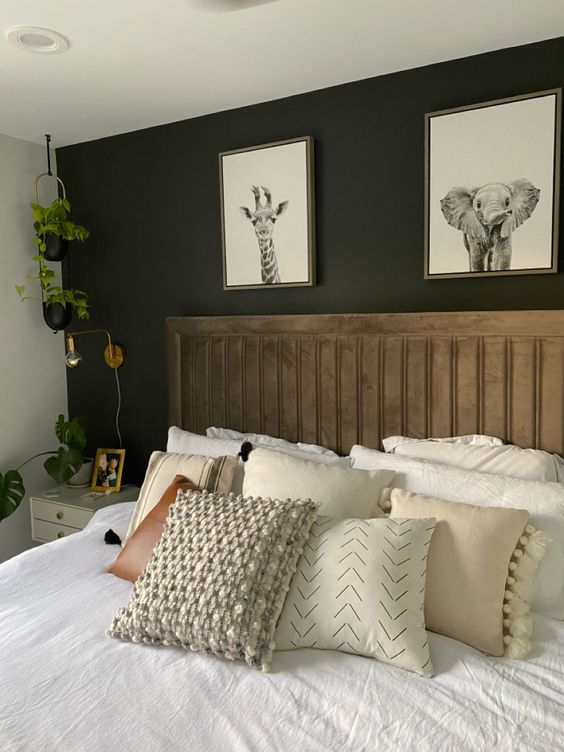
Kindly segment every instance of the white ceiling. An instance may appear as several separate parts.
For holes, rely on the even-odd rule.
[[[193,6],[206,4],[204,0],[0,0],[0,132],[40,143],[49,131],[56,147],[299,93],[395,71],[564,35],[564,0],[322,0],[279,0],[229,13],[206,12]],[[65,54],[48,56],[27,53],[8,44],[3,34],[11,25],[35,25],[57,30],[68,38],[72,47]]]

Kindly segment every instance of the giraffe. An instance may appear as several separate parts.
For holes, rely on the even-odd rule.
[[[251,212],[247,207],[240,207],[240,212],[244,218],[250,220],[254,227],[255,233],[259,246],[261,266],[261,275],[263,284],[280,284],[281,282],[278,265],[272,238],[275,222],[287,209],[289,202],[284,200],[273,210],[272,205],[272,199],[270,189],[261,185],[266,201],[265,205],[261,204],[260,189],[257,185],[250,187],[255,199],[255,211]]]

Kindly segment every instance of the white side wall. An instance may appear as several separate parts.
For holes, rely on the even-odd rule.
[[[0,244],[1,252],[0,275],[0,472],[16,467],[34,453],[56,448],[58,444],[53,432],[54,421],[59,413],[67,414],[67,400],[63,334],[54,335],[43,322],[40,303],[33,301],[20,302],[13,284],[26,282],[26,275],[35,272],[32,218],[29,203],[34,200],[33,187],[34,176],[45,170],[46,157],[44,147],[0,134]],[[29,506],[27,495],[14,515],[0,522],[0,562],[32,546]],[[44,471],[41,457],[22,470],[27,493],[54,486],[53,480]],[[56,194],[49,184],[55,182],[43,178],[40,203],[50,202]]]

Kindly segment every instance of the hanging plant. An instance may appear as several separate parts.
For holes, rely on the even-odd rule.
[[[33,260],[38,263],[38,274],[27,277],[30,282],[38,280],[41,292],[41,298],[25,295],[26,285],[16,285],[16,290],[22,300],[30,299],[41,300],[44,306],[44,314],[47,324],[57,330],[65,327],[70,322],[70,314],[73,310],[79,319],[89,319],[87,292],[77,289],[67,289],[55,283],[56,274],[47,264],[47,260],[59,260],[48,256],[49,248],[53,249],[56,245],[53,241],[53,237],[64,243],[76,240],[83,242],[88,238],[89,232],[86,228],[69,220],[70,204],[66,198],[58,198],[45,208],[37,203],[31,203],[36,234],[34,242],[39,250]],[[65,248],[60,243],[58,249]]]
[[[33,258],[38,264],[38,274],[27,277],[30,282],[38,281],[42,298],[26,295],[26,285],[15,285],[18,294],[22,300],[30,299],[41,300],[43,309],[43,315],[47,325],[55,331],[63,330],[69,324],[74,310],[79,319],[89,319],[87,292],[76,289],[66,289],[63,285],[55,284],[56,274],[51,268],[47,266],[47,262],[62,261],[66,255],[69,241],[84,242],[89,236],[89,232],[86,228],[71,221],[69,217],[71,208],[66,196],[65,187],[61,179],[51,173],[50,148],[51,136],[46,133],[47,171],[37,176],[35,180],[35,203],[31,204],[33,215],[33,225],[36,235],[34,242],[37,247],[37,255]],[[62,194],[48,206],[44,207],[39,202],[38,184],[42,177],[49,177],[55,179]]]

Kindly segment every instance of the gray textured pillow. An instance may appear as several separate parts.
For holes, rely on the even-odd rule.
[[[132,597],[127,607],[119,609],[108,631],[109,636],[125,640],[183,647],[209,652],[228,659],[245,661],[252,666],[268,672],[272,658],[274,630],[299,558],[316,515],[316,505],[310,501],[284,501],[247,498],[199,491],[181,492],[170,510],[163,534],[147,566],[135,584]]]

